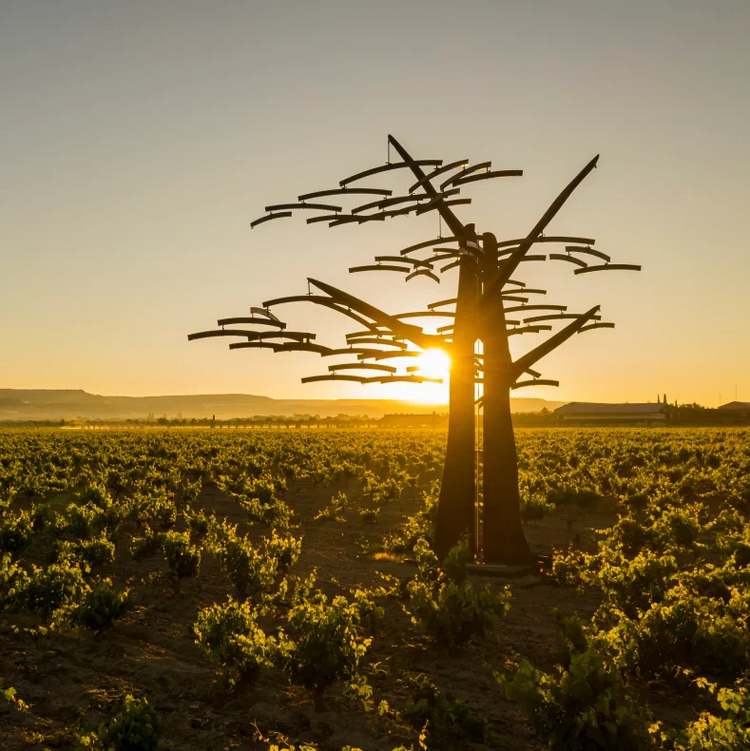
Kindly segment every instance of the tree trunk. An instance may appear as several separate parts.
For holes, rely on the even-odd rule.
[[[439,559],[443,559],[464,533],[470,537],[470,550],[474,550],[475,504],[474,351],[476,335],[477,266],[474,258],[463,256],[460,267],[453,341],[451,352],[450,395],[448,436],[445,462],[438,507],[434,550]]]
[[[514,380],[511,370],[512,362],[509,349],[503,301],[499,299],[488,303],[483,315],[481,337],[484,344],[484,395],[483,402],[484,418],[483,441],[483,550],[485,563],[511,564],[531,562],[532,557],[521,522],[518,482],[518,462],[510,406],[510,388]],[[496,258],[496,240],[490,232],[484,235],[484,250],[488,259]],[[491,274],[485,277],[485,283],[492,281]]]

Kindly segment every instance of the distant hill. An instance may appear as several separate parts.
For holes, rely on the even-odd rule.
[[[447,412],[447,405],[434,405],[394,400],[342,399],[338,400],[278,399],[258,395],[238,394],[175,395],[136,397],[95,395],[81,390],[42,390],[0,389],[0,420],[91,419],[116,419],[158,417],[209,418],[214,415],[219,419],[243,418],[258,416],[271,416],[318,415],[322,417],[342,415],[380,417],[385,414],[401,413],[424,414]],[[513,412],[538,412],[545,408],[551,410],[565,403],[535,398],[513,398],[511,402]]]

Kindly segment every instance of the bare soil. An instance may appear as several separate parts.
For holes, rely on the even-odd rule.
[[[138,607],[104,633],[72,631],[50,637],[32,637],[17,628],[39,626],[38,617],[6,614],[0,620],[0,675],[31,708],[19,713],[0,703],[0,749],[78,748],[76,736],[81,729],[94,728],[105,719],[108,703],[124,691],[147,693],[164,722],[159,749],[177,751],[216,749],[267,749],[269,741],[316,744],[319,749],[338,751],[347,744],[368,751],[390,751],[401,744],[416,747],[420,728],[365,712],[335,687],[326,696],[326,711],[316,713],[308,692],[288,685],[281,674],[270,671],[230,695],[222,688],[214,666],[201,657],[192,629],[199,610],[225,598],[233,590],[214,558],[205,555],[198,578],[183,580],[180,595],[174,595],[165,563],[158,556],[134,563],[121,540],[115,562],[97,572],[133,589]],[[561,643],[550,611],[553,607],[590,616],[599,603],[596,595],[550,585],[534,574],[510,579],[473,577],[475,586],[512,587],[511,611],[484,638],[449,654],[438,654],[416,629],[398,601],[388,600],[365,664],[376,702],[384,700],[401,710],[413,694],[407,680],[424,673],[445,693],[464,701],[489,719],[499,737],[499,747],[510,750],[543,748],[513,704],[504,700],[492,673],[517,652],[544,669],[552,669],[551,654]],[[324,489],[300,482],[291,484],[284,498],[298,514],[304,552],[293,572],[304,575],[316,568],[320,583],[332,594],[359,586],[380,585],[379,572],[404,577],[413,576],[413,565],[366,551],[416,508],[417,490],[407,489],[402,500],[384,507],[378,523],[365,523],[356,511],[362,503],[354,484]],[[608,526],[616,520],[616,505],[605,500],[594,510],[565,509],[525,526],[533,551],[543,555],[574,540],[585,543],[589,529]],[[247,514],[232,500],[210,486],[204,487],[197,505],[243,525]],[[348,493],[351,503],[344,513],[345,521],[312,521],[339,489]],[[482,748],[443,728],[432,728],[428,744],[430,749]],[[269,531],[258,524],[248,530],[253,537]],[[44,551],[32,549],[28,557],[42,559]]]

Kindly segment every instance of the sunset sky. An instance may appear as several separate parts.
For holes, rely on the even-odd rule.
[[[478,183],[462,191],[475,202],[456,213],[502,239],[525,235],[563,186],[598,152],[601,162],[549,227],[549,233],[589,235],[614,261],[643,264],[643,272],[574,276],[567,264],[526,264],[521,279],[549,290],[546,301],[582,311],[597,303],[618,328],[581,334],[538,365],[545,377],[560,380],[560,388],[527,389],[517,396],[594,401],[655,401],[656,395],[713,406],[738,398],[750,401],[750,12],[749,0],[441,2],[133,1],[3,1],[0,6],[0,388],[81,388],[94,393],[128,395],[240,392],[280,397],[343,398],[419,397],[419,388],[299,383],[302,376],[325,372],[332,360],[313,355],[227,350],[227,339],[188,343],[186,336],[271,297],[305,293],[307,275],[325,280],[395,314],[453,295],[456,273],[405,283],[401,274],[348,274],[346,269],[438,234],[435,214],[356,226],[307,225],[300,216],[249,228],[266,205],[293,200],[300,193],[337,186],[339,179],[386,161],[387,133],[393,133],[416,158],[492,160],[494,169],[524,169],[524,177]],[[292,306],[277,311],[292,327],[318,331],[318,342],[340,346],[349,325],[310,306]],[[405,192],[414,180],[397,171],[366,184]],[[518,353],[541,341],[539,337],[515,337]]]

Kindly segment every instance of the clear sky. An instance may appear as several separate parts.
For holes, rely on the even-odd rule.
[[[187,343],[186,333],[211,327],[219,316],[240,315],[269,297],[306,292],[306,276],[321,278],[396,313],[453,295],[454,274],[440,283],[385,274],[347,275],[347,268],[436,235],[435,216],[397,218],[384,224],[328,228],[297,217],[248,228],[265,205],[294,199],[300,193],[334,186],[345,176],[385,161],[387,133],[391,132],[418,158],[492,160],[494,168],[524,168],[524,178],[483,182],[463,192],[476,200],[459,215],[502,238],[524,235],[563,186],[597,152],[600,166],[576,192],[548,232],[589,235],[617,261],[643,263],[642,273],[574,275],[566,264],[526,264],[525,280],[549,288],[548,300],[582,310],[597,302],[618,328],[582,334],[540,363],[544,376],[561,380],[560,389],[530,389],[517,395],[597,401],[655,401],[657,395],[714,406],[735,396],[750,401],[750,3],[746,0],[549,1],[212,2],[0,0],[0,388],[82,388],[95,393],[130,395],[229,392],[312,398],[404,396],[402,389],[328,383],[301,385],[300,376],[324,372],[331,361],[313,355],[228,350],[226,339]],[[319,331],[319,341],[336,344],[346,328],[332,315],[303,306],[282,311],[291,325]],[[402,173],[372,184],[401,191],[412,182]],[[540,339],[516,337],[520,351]]]

